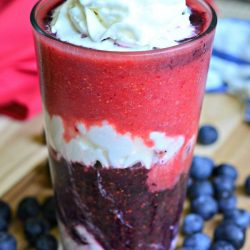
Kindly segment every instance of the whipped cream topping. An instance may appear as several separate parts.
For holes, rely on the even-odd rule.
[[[185,139],[183,135],[171,136],[167,136],[165,133],[161,132],[152,131],[149,136],[153,143],[153,146],[149,146],[145,144],[143,138],[132,135],[128,132],[124,134],[119,133],[108,121],[103,121],[102,125],[94,125],[87,128],[84,123],[77,123],[75,126],[79,132],[68,141],[64,139],[65,130],[63,121],[60,116],[54,115],[51,117],[45,111],[46,127],[47,127],[46,132],[48,143],[53,148],[66,159],[73,162],[78,162],[88,166],[93,166],[98,160],[104,168],[126,168],[131,167],[140,162],[145,168],[149,169],[156,164],[164,164],[171,160],[184,145]]]
[[[77,45],[85,47],[103,50],[116,51],[150,50],[156,48],[164,48],[177,45],[181,40],[195,36],[195,27],[192,26],[189,19],[190,15],[190,10],[186,5],[186,0],[135,0],[131,1],[117,0],[67,0],[54,10],[50,26],[51,32],[55,34],[58,39]]]

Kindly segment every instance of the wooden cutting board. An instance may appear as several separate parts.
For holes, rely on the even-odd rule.
[[[47,168],[44,163],[47,157],[47,152],[45,146],[41,143],[42,125],[42,118],[40,116],[28,122],[22,123],[14,122],[6,118],[0,118],[0,194],[3,198],[9,202],[14,210],[18,202],[24,197],[28,195],[36,195],[41,201],[48,195],[52,193],[51,185],[49,180]],[[244,208],[250,210],[250,197],[246,197],[243,193],[242,186],[246,176],[250,174],[250,126],[246,124],[242,121],[243,113],[243,105],[231,96],[219,95],[207,95],[205,99],[201,119],[201,124],[206,123],[210,123],[214,125],[218,128],[220,134],[220,138],[218,142],[211,146],[196,146],[196,154],[208,155],[214,158],[217,163],[228,162],[236,165],[240,173],[238,181],[238,207]],[[28,249],[27,243],[24,239],[21,225],[16,219],[12,225],[11,230],[18,240],[18,249],[23,250]],[[211,235],[216,224],[220,220],[220,216],[206,224],[205,232]],[[250,250],[250,231],[249,229],[246,244],[243,250]],[[188,211],[188,204],[186,202],[184,212]],[[181,235],[178,242],[182,241]]]
[[[46,147],[42,143],[43,123],[41,114],[39,116],[29,121],[25,122],[17,122],[10,119],[6,117],[0,117],[0,185],[0,197],[31,171],[35,168],[34,167],[40,164],[47,158],[47,151]]]

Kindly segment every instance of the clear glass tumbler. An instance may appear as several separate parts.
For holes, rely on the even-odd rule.
[[[201,0],[189,0],[188,5],[201,12],[205,22],[202,33],[196,37],[174,47],[140,52],[115,52],[95,50],[76,46],[59,40],[47,31],[46,22],[49,11],[61,1],[57,0],[41,0],[34,8],[31,15],[39,69],[41,92],[43,103],[46,133],[53,184],[57,203],[57,212],[63,245],[66,250],[103,250],[148,249],[163,250],[173,249],[178,228],[178,223],[184,202],[189,168],[195,143],[200,113],[216,24],[216,15],[213,9]]]

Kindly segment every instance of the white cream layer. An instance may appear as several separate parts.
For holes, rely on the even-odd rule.
[[[195,36],[195,27],[192,26],[189,19],[190,15],[190,11],[186,4],[186,0],[135,0],[131,1],[117,0],[68,0],[55,9],[50,26],[51,32],[56,34],[58,39],[80,46],[102,50],[113,51],[129,51],[150,50],[156,48],[164,48],[177,45],[181,40]]]
[[[164,164],[174,158],[177,152],[183,147],[185,140],[184,136],[180,135],[174,136],[168,136],[164,133],[154,131],[149,134],[149,139],[153,140],[153,146],[149,146],[145,144],[143,139],[137,136],[133,136],[128,132],[124,134],[119,133],[108,121],[103,121],[101,126],[94,125],[88,128],[82,123],[78,123],[75,125],[79,133],[73,137],[69,142],[65,141],[64,136],[65,131],[63,121],[61,117],[57,115],[50,116],[46,111],[45,113],[46,125],[46,132],[48,143],[60,154],[69,161],[82,163],[87,166],[93,166],[98,161],[106,168],[128,168],[140,162],[145,168],[149,169],[156,164]]]
[[[92,234],[88,232],[86,228],[82,225],[79,225],[75,227],[75,229],[79,236],[83,239],[89,244],[87,245],[80,245],[75,242],[67,232],[63,224],[64,223],[59,222],[59,227],[62,239],[63,244],[66,250],[104,250],[102,246],[98,243]],[[153,243],[149,245],[148,244],[148,248],[154,250],[161,250],[165,248],[161,244],[157,243]],[[170,250],[174,250],[176,246],[177,238],[176,236],[171,243],[171,245]],[[138,246],[138,249],[144,249],[140,246]]]
[[[96,240],[93,235],[88,232],[85,227],[78,225],[80,226],[76,226],[75,230],[76,230],[79,236],[87,242],[88,242],[88,245],[80,245],[75,242],[67,232],[63,224],[64,223],[59,222],[59,227],[62,239],[62,240],[65,250],[104,250]]]

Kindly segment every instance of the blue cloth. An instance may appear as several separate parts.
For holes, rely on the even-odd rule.
[[[211,60],[206,88],[206,92],[226,92],[240,97],[246,104],[246,109],[245,120],[250,121],[250,72],[250,20],[244,20],[232,18],[219,19],[214,42],[214,47]]]

